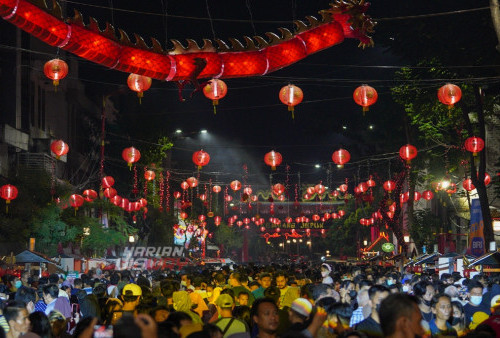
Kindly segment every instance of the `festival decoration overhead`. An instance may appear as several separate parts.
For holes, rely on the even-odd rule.
[[[155,179],[156,175],[154,171],[152,170],[146,170],[144,174],[144,176],[147,181],[151,181]]]
[[[337,165],[339,168],[343,168],[344,166],[344,164],[348,163],[350,159],[350,154],[347,150],[343,149],[339,149],[332,154],[332,161],[337,164]]]
[[[477,156],[477,152],[478,153],[484,149],[485,144],[483,139],[479,137],[473,136],[468,138],[467,138],[464,145],[466,150],[473,153],[473,156]]]
[[[128,147],[130,148],[125,148],[122,153],[122,157],[128,164],[129,168],[131,168],[133,163],[134,163],[138,162],[141,156],[140,151],[133,147]]]
[[[51,46],[61,48],[88,60],[116,70],[146,76],[164,81],[174,81],[189,80],[196,83],[198,78],[223,78],[257,76],[264,75],[290,65],[312,54],[340,43],[346,38],[359,39],[362,47],[374,45],[372,39],[367,35],[373,31],[375,23],[366,13],[369,4],[363,0],[340,1],[336,0],[329,9],[321,11],[321,19],[307,17],[308,23],[297,20],[295,34],[284,28],[280,28],[281,36],[271,33],[266,34],[270,40],[257,36],[253,38],[245,37],[245,45],[235,39],[230,39],[230,48],[225,42],[217,40],[217,47],[209,40],[204,40],[204,46],[200,48],[194,40],[188,40],[188,47],[183,46],[178,40],[172,40],[175,49],[166,52],[156,39],[152,39],[152,47],[147,46],[142,37],[137,36],[133,44],[126,33],[120,30],[120,40],[116,37],[113,25],[99,25],[95,19],[91,19],[88,25],[84,24],[82,16],[78,11],[72,19],[63,18],[61,6],[57,1],[53,1],[50,7],[43,1],[33,3],[27,0],[0,0],[0,16],[4,19]],[[99,27],[107,27],[102,32]]]
[[[452,109],[454,106],[454,104],[460,101],[462,94],[460,87],[457,86],[453,84],[447,84],[439,88],[438,93],[438,98],[440,102],[448,106],[449,109]]]
[[[219,103],[219,99],[221,99],[225,97],[227,93],[227,86],[225,82],[219,79],[213,79],[207,83],[203,88],[203,93],[208,99],[212,100],[213,104],[214,114],[216,114],[216,107]]]
[[[408,163],[406,164],[410,164],[412,159],[414,159],[417,155],[417,148],[410,144],[409,144],[402,146],[399,151],[400,157]]]
[[[467,191],[469,192],[475,189],[475,186],[473,184],[471,179],[469,178],[467,179],[465,179],[462,183],[463,188]]]
[[[136,74],[131,73],[133,74],[130,74],[127,80],[127,84],[129,88],[133,91],[137,92],[137,95],[139,99],[140,104],[142,99],[144,95],[144,91],[146,91],[150,88],[152,83],[152,79],[150,77]]]
[[[84,200],[88,202],[92,202],[96,199],[98,195],[96,191],[92,189],[86,189],[83,193]]]
[[[271,167],[271,170],[276,170],[276,167],[280,165],[282,162],[282,157],[280,153],[273,150],[265,154],[264,158],[264,162],[269,166]]]
[[[221,186],[217,185],[215,185],[212,187],[212,191],[215,193],[217,193],[221,192],[222,188],[221,190]]]
[[[75,214],[78,209],[78,208],[82,206],[84,202],[84,198],[81,195],[77,194],[72,194],[69,199],[69,202],[72,207],[75,208]]]
[[[282,103],[288,106],[288,111],[292,112],[292,119],[294,119],[294,107],[302,102],[303,98],[303,93],[301,89],[293,84],[289,84],[289,85],[282,87],[279,92],[279,98]]]
[[[203,166],[205,166],[209,163],[210,159],[210,155],[206,152],[202,150],[201,150],[193,153],[192,160],[195,165],[197,165],[199,171],[200,170],[201,170]]]
[[[18,189],[13,185],[8,184],[1,187],[0,188],[0,197],[5,200],[6,200],[6,211],[8,214],[8,206],[12,200],[16,199],[18,195]]]
[[[116,189],[115,189],[111,187],[104,189],[104,190],[103,194],[106,198],[111,199],[117,195],[117,193]]]
[[[188,184],[190,188],[194,188],[198,186],[199,182],[197,181],[199,180],[194,177],[189,177],[186,181]]]
[[[396,185],[396,183],[394,181],[390,180],[386,181],[385,181],[383,185],[384,190],[385,190],[389,193],[390,193],[395,189]]]
[[[373,105],[377,101],[378,97],[378,93],[377,92],[374,88],[369,86],[365,84],[364,84],[355,89],[355,90],[353,94],[353,98],[356,103],[361,106],[362,106],[363,112],[364,113],[369,110],[369,106]]]
[[[56,58],[46,62],[43,71],[47,78],[53,80],[53,84],[56,91],[59,84],[59,80],[63,79],[67,76],[68,72],[68,66],[66,62],[60,59]]]
[[[60,160],[60,157],[66,155],[69,151],[69,147],[64,141],[60,140],[56,140],[52,142],[50,147],[52,152],[56,155],[56,159]]]
[[[434,195],[434,193],[433,192],[429,190],[425,190],[422,194],[422,198],[423,198],[428,201],[433,199]]]
[[[102,187],[105,188],[109,188],[113,186],[115,182],[114,178],[111,176],[106,176],[102,178],[101,183]]]
[[[235,180],[230,183],[230,186],[233,191],[237,191],[241,189],[242,186],[240,181],[236,180]]]

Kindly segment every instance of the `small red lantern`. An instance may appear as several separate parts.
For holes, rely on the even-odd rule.
[[[120,207],[125,210],[129,207],[130,201],[126,198],[122,198],[120,203]]]
[[[314,187],[308,187],[307,190],[306,189],[308,195],[312,195],[316,193],[316,191]]]
[[[417,148],[412,145],[408,144],[403,146],[402,146],[399,151],[400,157],[404,160],[409,164],[413,158],[414,159],[417,155]]]
[[[141,208],[142,207],[146,207],[148,203],[146,199],[144,198],[140,198],[138,201],[138,202]]]
[[[416,191],[414,193],[414,201],[418,201],[417,202],[421,199],[422,196],[420,192]]]
[[[110,202],[115,205],[118,206],[120,206],[122,199],[120,196],[116,195],[114,197],[110,198]]]
[[[368,225],[367,224],[367,222],[368,220],[364,218],[361,218],[359,221],[360,224],[364,226]]]
[[[201,201],[206,201],[207,197],[207,195],[205,194],[201,194],[200,193],[199,198]]]
[[[332,161],[337,164],[339,168],[343,168],[345,163],[349,162],[350,158],[350,154],[347,150],[343,149],[339,149],[332,154]]]
[[[92,202],[96,199],[98,195],[96,191],[92,189],[88,189],[83,192],[84,200],[88,202]]]
[[[149,77],[136,74],[131,73],[133,74],[130,74],[127,80],[128,87],[133,91],[137,92],[137,96],[139,97],[139,101],[140,103],[143,96],[143,92],[148,90],[151,86],[153,80]]]
[[[324,213],[323,217],[325,220],[329,220],[331,217],[330,213]]]
[[[433,192],[429,190],[425,190],[422,194],[422,198],[423,198],[428,201],[433,199],[434,195],[434,193]]]
[[[487,187],[491,182],[491,176],[487,173],[485,173],[484,182]]]
[[[294,117],[294,107],[302,102],[303,98],[303,93],[301,89],[294,85],[290,84],[286,86],[285,86],[280,89],[279,96],[280,101],[284,104],[288,106],[288,111],[292,112],[292,120]]]
[[[371,175],[370,176],[370,177],[368,181],[366,183],[368,186],[369,187],[371,188],[376,186],[376,183],[373,179]]]
[[[344,211],[346,210],[340,210],[339,209],[338,214],[340,217],[344,217],[346,212]]]
[[[134,163],[138,162],[141,156],[140,151],[133,147],[128,147],[130,148],[125,148],[122,152],[122,157],[128,164],[129,168],[131,168],[133,163]]]
[[[330,193],[330,197],[335,198],[337,198],[339,196],[339,192],[336,190],[335,190]]]
[[[224,81],[223,81],[219,79],[213,79],[206,84],[202,91],[207,98],[212,100],[214,109],[214,115],[216,112],[216,107],[218,104],[219,99],[221,99],[225,97],[227,93],[227,86]]]
[[[394,181],[390,180],[386,181],[385,181],[383,185],[384,190],[385,190],[389,193],[390,193],[395,189],[396,185],[396,183]]]
[[[105,188],[109,188],[113,186],[115,182],[114,178],[110,176],[106,176],[102,178],[101,183],[102,187]]]
[[[193,188],[197,187],[199,182],[198,181],[195,177],[189,177],[186,181],[188,184],[190,188]]]
[[[116,189],[115,189],[111,187],[104,189],[103,193],[106,198],[110,199],[117,195],[117,193]]]
[[[365,182],[361,182],[358,186],[359,190],[360,193],[364,193],[368,190],[368,186]]]
[[[251,195],[250,198],[252,202],[257,202],[258,200],[258,196],[256,195]]]
[[[221,216],[215,216],[214,219],[214,224],[217,226],[219,226],[221,222],[222,218]]]
[[[186,219],[188,218],[188,214],[185,212],[181,212],[179,215],[180,218],[182,219]]]
[[[202,214],[198,216],[198,220],[201,222],[205,221],[206,217],[206,216]]]
[[[214,185],[212,189],[213,192],[215,193],[219,193],[221,191],[221,187],[218,185]]]
[[[187,190],[189,188],[189,184],[185,181],[182,181],[180,185],[182,190]]]
[[[473,136],[473,137],[466,138],[465,145],[466,150],[473,153],[473,156],[477,156],[477,153],[483,150],[485,145],[483,140],[482,138]]]
[[[243,193],[249,196],[251,195],[253,190],[252,189],[251,187],[247,187],[243,189]]]
[[[369,106],[373,105],[377,100],[378,99],[378,95],[377,91],[373,88],[365,84],[364,84],[356,88],[356,89],[353,94],[354,101],[359,105],[363,107],[363,112],[365,112],[369,110]]]
[[[348,188],[348,185],[347,184],[343,184],[339,186],[339,190],[344,193],[347,192]]]
[[[0,188],[0,196],[1,198],[6,200],[6,212],[8,212],[8,204],[10,204],[11,200],[13,200],[17,198],[18,193],[18,189],[13,185],[8,184],[1,187]]]
[[[52,152],[56,155],[56,159],[60,159],[60,157],[66,155],[69,151],[69,147],[64,141],[60,140],[56,140],[52,142],[50,147]]]
[[[207,165],[209,163],[210,159],[210,155],[206,152],[202,150],[196,152],[194,152],[192,158],[194,164],[198,166],[198,170],[201,170],[203,166]]]
[[[236,180],[235,180],[230,183],[230,186],[233,191],[237,191],[241,189],[242,186],[240,181]]]
[[[285,190],[285,186],[283,184],[279,183],[273,185],[273,194],[277,196],[279,196],[283,194]]]
[[[155,179],[155,172],[152,170],[147,170],[146,172],[145,170],[144,176],[147,181],[151,181]]]
[[[181,193],[179,191],[175,191],[173,194],[173,196],[175,199],[179,199],[181,197]]]
[[[457,86],[453,84],[447,84],[438,89],[438,98],[440,102],[448,106],[449,109],[453,108],[454,104],[460,101],[462,94],[461,89]]]
[[[449,195],[453,195],[452,194],[456,193],[457,189],[456,184],[454,183],[450,183],[450,184],[447,190],[446,189],[446,193]]]
[[[233,199],[234,198],[230,195],[226,195],[225,197],[225,201],[227,202],[231,202]]]
[[[66,77],[68,73],[68,66],[66,62],[60,59],[56,58],[46,62],[43,69],[44,73],[49,79],[53,80],[53,84],[56,89],[59,84],[59,80],[60,80]]]
[[[315,213],[312,217],[312,220],[315,221],[319,221],[320,220],[320,216],[316,214]]]
[[[326,190],[325,186],[324,186],[321,184],[317,184],[314,188],[315,192],[319,194],[319,195],[323,195],[324,194]]]
[[[78,209],[78,208],[82,206],[84,202],[84,198],[81,195],[77,194],[72,194],[69,199],[70,205],[75,208],[75,213]]]
[[[273,150],[273,151],[268,152],[264,157],[264,160],[267,165],[271,167],[272,170],[276,170],[276,167],[280,165],[282,162],[282,157],[280,153]]]
[[[471,191],[475,189],[475,187],[472,182],[473,181],[469,178],[465,180],[464,180],[462,184],[462,185],[465,190],[470,192]]]

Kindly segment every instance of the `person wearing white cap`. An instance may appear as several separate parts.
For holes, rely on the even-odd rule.
[[[321,266],[322,283],[331,285],[333,284],[333,280],[330,275],[330,274],[332,271],[332,269],[330,265],[325,263],[324,262]]]

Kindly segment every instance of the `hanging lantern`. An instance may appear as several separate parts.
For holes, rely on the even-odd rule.
[[[217,226],[219,226],[221,222],[222,218],[221,216],[215,216],[214,219],[214,224]]]
[[[84,198],[81,195],[77,194],[72,194],[69,199],[70,205],[75,208],[75,213],[78,209],[78,208],[82,206],[84,202]]]
[[[303,101],[303,93],[301,89],[294,85],[290,84],[281,88],[279,94],[279,98],[283,104],[287,105],[288,107],[288,111],[292,112],[292,119],[294,119],[294,107]]]
[[[214,217],[214,212],[210,211],[207,213],[207,217],[211,218]]]
[[[450,184],[447,190],[446,191],[447,194],[451,196],[452,194],[456,193],[457,189],[457,188],[455,183],[450,183]]]
[[[420,192],[416,191],[414,193],[414,201],[418,201],[417,202],[421,199],[422,196]]]
[[[303,197],[306,201],[307,200],[311,199],[312,196],[309,194],[307,193],[303,195]]]
[[[69,147],[64,141],[60,140],[56,140],[52,142],[50,147],[52,152],[56,155],[56,159],[60,160],[60,157],[66,155],[69,151]]]
[[[485,145],[483,140],[482,138],[473,136],[466,139],[465,144],[465,149],[468,151],[473,153],[473,156],[477,156],[477,153],[483,150]]]
[[[190,188],[194,188],[198,186],[198,179],[197,179],[194,177],[189,177],[186,181],[188,184]]]
[[[230,195],[226,195],[225,197],[225,201],[227,202],[231,202],[233,199],[234,198]]]
[[[409,144],[402,146],[399,151],[400,157],[404,160],[409,164],[410,164],[411,160],[415,158],[417,155],[417,148],[412,145]]]
[[[364,84],[355,89],[355,90],[353,94],[354,101],[359,105],[363,107],[363,113],[364,113],[369,110],[369,106],[373,105],[377,100],[378,99],[378,95],[377,91],[373,88],[365,84]]]
[[[321,184],[317,184],[314,188],[316,193],[320,194],[318,195],[322,195],[324,194],[326,190],[325,186],[324,186]]]
[[[491,182],[491,176],[487,173],[485,173],[485,175],[484,182],[487,187]]]
[[[340,217],[344,217],[346,212],[344,211],[346,210],[340,210],[339,209],[338,214]]]
[[[175,199],[179,199],[181,197],[181,193],[179,191],[175,191],[173,194],[173,196]]]
[[[215,193],[219,193],[221,191],[221,187],[218,185],[214,185],[212,189],[213,192]]]
[[[252,194],[252,189],[251,187],[247,187],[243,189],[243,193],[249,196]]]
[[[347,184],[343,184],[339,186],[339,190],[344,193],[346,193],[348,189],[348,185]]]
[[[320,216],[316,214],[315,214],[312,216],[312,220],[317,222],[318,221],[320,220]]]
[[[44,73],[49,79],[53,80],[53,84],[56,91],[60,80],[64,79],[68,73],[68,66],[66,62],[60,59],[56,58],[46,62],[43,69]]]
[[[462,94],[460,87],[457,86],[453,84],[447,84],[438,89],[438,98],[440,102],[448,106],[449,109],[452,109],[455,103],[459,102],[461,98]]]
[[[251,195],[251,197],[250,198],[252,202],[257,202],[258,200],[258,196],[256,195]]]
[[[202,214],[198,216],[198,220],[201,222],[205,221],[206,217],[206,216]]]
[[[273,194],[277,196],[278,196],[282,195],[285,191],[285,186],[283,184],[279,183],[273,185]]]
[[[117,195],[117,193],[116,189],[115,189],[111,187],[104,189],[103,193],[106,198],[110,199]]]
[[[148,90],[151,86],[153,80],[149,77],[131,73],[128,77],[127,82],[129,88],[133,91],[137,92],[137,96],[139,97],[139,101],[141,104],[141,100],[143,96],[143,92]]]
[[[356,196],[357,195],[361,193],[359,186],[357,186],[354,188],[354,192]]]
[[[434,193],[433,192],[429,190],[425,190],[422,194],[422,198],[423,198],[428,201],[433,199],[434,195]]]
[[[383,185],[384,190],[385,190],[389,193],[390,193],[395,189],[396,183],[394,181],[390,180],[386,181],[385,181]]]
[[[464,180],[462,184],[462,185],[465,190],[470,192],[471,191],[475,189],[475,187],[472,182],[473,181],[469,178],[465,180]]]
[[[96,199],[98,195],[96,191],[92,189],[88,189],[83,192],[83,194],[84,200],[88,202],[92,202]]]
[[[199,197],[200,200],[204,202],[205,200],[206,202],[207,196],[206,194],[205,194],[200,194]]]
[[[152,170],[146,170],[144,174],[144,176],[147,181],[151,181],[155,179],[155,172]]]
[[[332,219],[336,219],[340,218],[339,214],[334,212],[332,214],[331,212],[331,217]]]
[[[111,203],[117,206],[120,206],[121,204],[122,198],[120,196],[116,195],[115,196],[109,199]]]
[[[358,186],[359,190],[360,193],[364,193],[368,190],[368,186],[365,182],[361,182]]]
[[[144,198],[140,198],[138,201],[139,204],[141,208],[146,207],[148,204],[147,200]]]
[[[280,165],[282,162],[282,157],[280,153],[273,150],[273,151],[268,152],[264,157],[264,160],[267,165],[271,167],[272,170],[276,170],[276,167]]]
[[[0,196],[1,198],[6,200],[6,211],[8,214],[8,206],[12,200],[16,199],[18,195],[18,189],[13,185],[8,184],[1,187],[0,188]]]
[[[199,151],[195,152],[194,152],[192,157],[192,161],[193,161],[196,166],[197,164],[198,170],[201,170],[203,166],[207,165],[209,163],[210,159],[210,155],[206,152],[202,150]]]
[[[343,149],[339,149],[332,154],[332,161],[337,164],[337,165],[339,168],[343,168],[345,163],[349,162],[350,158],[350,154],[347,150]]]
[[[373,179],[371,175],[370,176],[370,177],[368,181],[366,181],[367,186],[371,188],[375,187],[376,186],[376,182]]]
[[[122,157],[128,164],[129,168],[131,168],[133,163],[134,163],[138,162],[141,156],[140,151],[133,147],[128,147],[130,148],[125,148],[122,152]]]
[[[120,203],[120,207],[125,210],[128,208],[130,203],[128,199],[126,198],[122,198]]]
[[[189,184],[185,181],[182,181],[180,185],[182,190],[187,190],[189,188]]]
[[[240,181],[236,180],[235,180],[230,183],[230,186],[233,191],[237,191],[241,189],[242,186]]]
[[[330,197],[335,198],[337,198],[339,195],[339,191],[335,190],[330,193]]]
[[[207,83],[203,89],[203,92],[205,96],[213,102],[214,114],[216,114],[216,106],[218,105],[219,99],[221,99],[225,97],[227,93],[227,86],[224,81],[223,81],[219,79],[213,79]]]
[[[186,219],[188,218],[188,214],[185,212],[181,212],[179,215],[180,218],[182,219]]]
[[[308,195],[313,195],[317,192],[316,191],[314,187],[308,187],[307,190],[306,189]]]
[[[102,187],[105,188],[109,188],[113,186],[115,182],[114,178],[110,176],[106,176],[102,178],[101,183]]]

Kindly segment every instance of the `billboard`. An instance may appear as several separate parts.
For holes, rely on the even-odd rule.
[[[470,251],[473,256],[479,257],[485,253],[485,244],[483,232],[484,224],[482,215],[480,202],[479,199],[472,199],[471,201],[470,216],[470,233],[469,235]]]

